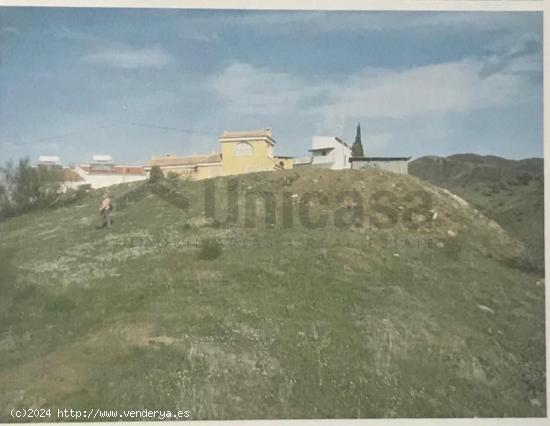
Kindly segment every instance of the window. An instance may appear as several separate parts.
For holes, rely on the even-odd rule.
[[[248,143],[243,142],[237,144],[234,149],[234,155],[240,157],[245,156],[249,156],[253,155],[253,147]]]

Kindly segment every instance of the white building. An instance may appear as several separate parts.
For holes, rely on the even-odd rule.
[[[39,158],[38,164],[42,166],[58,166],[62,163],[60,163],[60,159],[58,156],[40,155]]]
[[[294,168],[298,167],[311,166],[312,158],[311,156],[305,156],[307,157],[302,157],[296,158],[295,157],[293,166]]]
[[[349,159],[351,156],[351,147],[341,139],[335,136],[314,136],[312,139],[312,148],[309,150],[312,154],[312,161],[311,166],[316,167],[328,168],[334,170],[349,169],[351,166]]]
[[[117,184],[144,180],[148,178],[143,166],[115,165],[110,155],[94,155],[91,162],[88,164],[80,165],[74,168],[74,172],[82,178],[82,181],[78,181],[75,186],[86,184],[90,184],[93,189],[106,187]]]

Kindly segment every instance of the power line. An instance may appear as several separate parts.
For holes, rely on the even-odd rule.
[[[150,128],[169,131],[174,131],[178,132],[195,134],[199,133],[202,134],[217,135],[220,133],[218,132],[211,131],[207,131],[192,129],[188,129],[169,127],[160,126],[142,123],[137,123],[131,122],[133,123],[129,123],[130,125],[148,128]]]
[[[62,139],[67,137],[84,133],[88,133],[96,130],[114,128],[124,126],[132,126],[155,129],[159,130],[177,132],[189,134],[197,134],[218,135],[218,132],[192,129],[188,129],[162,126],[144,123],[131,122],[129,123],[121,123],[105,125],[60,134],[26,141],[16,142],[10,142],[4,143],[18,146],[35,144]]]

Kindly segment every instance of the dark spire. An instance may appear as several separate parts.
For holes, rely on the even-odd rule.
[[[364,157],[364,152],[361,139],[361,130],[360,123],[358,123],[357,127],[357,131],[355,141],[352,146],[352,156],[355,157]]]

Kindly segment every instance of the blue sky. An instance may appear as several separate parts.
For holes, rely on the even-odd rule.
[[[121,9],[5,8],[0,9],[0,162],[25,156],[59,155],[64,163],[84,163],[94,154],[111,154],[118,163],[140,164],[154,155],[203,153],[218,149],[217,135],[224,130],[241,130],[271,127],[277,143],[276,154],[306,156],[313,134],[335,134],[353,142],[357,122],[361,122],[366,155],[448,155],[466,151],[515,158],[542,156],[542,13],[517,12],[325,12]]]

